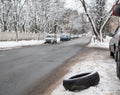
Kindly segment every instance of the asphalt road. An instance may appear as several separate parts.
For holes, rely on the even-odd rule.
[[[90,38],[85,36],[84,37],[66,42],[61,43],[52,45],[52,44],[43,45],[37,46],[25,47],[17,49],[0,51],[0,95],[24,95],[24,93],[27,93],[28,89],[32,89],[40,80],[44,80],[45,76],[49,74],[54,70],[63,64],[65,64],[65,61],[69,59],[73,56],[79,51],[89,42]]]

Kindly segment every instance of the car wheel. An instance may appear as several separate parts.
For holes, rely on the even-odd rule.
[[[111,51],[111,46],[109,46],[110,53],[110,57],[111,55],[114,59],[114,52]]]
[[[55,44],[57,44],[57,41],[55,41]]]
[[[114,57],[114,53],[110,51],[110,56]]]
[[[117,62],[119,62],[120,64],[120,51],[118,51],[117,56]]]
[[[117,51],[116,53],[115,60],[116,62],[120,62],[120,51]]]
[[[114,56],[115,61],[117,62],[118,60],[118,51],[115,51]]]
[[[50,43],[55,44],[55,41],[53,41]]]
[[[53,41],[52,44],[57,44],[57,42],[55,41]]]
[[[66,90],[75,91],[81,90],[91,87],[89,86],[94,86],[98,84],[99,80],[100,80],[98,72],[87,72],[89,73],[84,73],[73,76],[66,80],[63,80],[63,85]]]
[[[120,62],[117,62],[116,70],[117,74],[117,76],[120,80]]]

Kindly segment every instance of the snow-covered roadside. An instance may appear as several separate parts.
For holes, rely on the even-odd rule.
[[[63,79],[69,78],[69,77],[79,73],[93,71],[98,71],[98,72],[100,76],[100,81],[98,85],[93,87],[91,87],[87,89],[77,92],[66,91],[63,86],[61,81],[60,85],[50,94],[53,95],[120,95],[120,80],[117,78],[116,73],[116,64],[114,60],[115,59],[113,59],[109,56],[109,52],[110,51],[102,49],[104,50],[99,51],[95,50],[89,54],[86,54],[86,59],[77,63],[76,65],[72,67],[72,68],[69,72]],[[106,38],[108,39],[104,42],[106,43],[90,43],[88,47],[99,47],[108,49],[109,44],[108,43],[110,39],[111,38]]]
[[[3,49],[11,49],[17,47],[25,46],[32,45],[39,45],[44,43],[44,40],[31,40],[27,41],[21,40],[23,41],[17,41],[19,42],[13,41],[7,41],[3,42],[5,41],[1,42],[0,43],[0,50]]]
[[[27,40],[29,41],[25,40],[21,40],[23,41],[0,41],[0,50],[3,50],[16,48],[24,46],[27,46],[38,45],[42,44],[46,41],[44,40]],[[58,37],[57,40],[58,44],[60,41],[60,37]],[[78,35],[78,37],[82,37],[82,35]]]
[[[106,36],[106,40],[105,38],[103,43],[102,41],[102,43],[97,41],[96,39],[95,41],[93,36],[91,42],[91,44],[90,42],[89,47],[97,47],[104,48],[108,49],[109,47],[109,42],[111,38],[112,37]]]

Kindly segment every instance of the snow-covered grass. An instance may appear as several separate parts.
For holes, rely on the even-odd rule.
[[[100,77],[100,81],[98,85],[96,86],[91,87],[87,89],[77,92],[73,92],[65,90],[62,84],[62,80],[61,82],[57,88],[50,94],[53,95],[120,95],[120,80],[117,78],[116,73],[116,64],[114,60],[114,59],[109,56],[109,51],[105,49],[108,49],[109,45],[109,40],[112,38],[108,37],[107,37],[105,41],[103,42],[105,43],[100,43],[96,42],[94,43],[93,39],[90,44],[87,46],[91,48],[93,47],[97,47],[104,48],[104,49],[100,51],[94,50],[90,53],[85,55],[85,60],[83,60],[79,62],[74,66],[71,69],[68,74],[65,75],[63,79],[69,78],[70,77],[79,73],[93,71],[97,71],[99,73]]]
[[[43,41],[45,40],[31,40],[27,41],[23,40],[21,41],[17,41],[19,42],[13,41],[7,41],[3,42],[5,41],[1,42],[0,43],[0,49],[9,49],[17,47],[25,46],[32,45],[39,45],[45,42]]]
[[[106,36],[106,39],[104,39],[104,42],[100,42],[96,40],[94,36],[93,35],[90,45],[89,43],[89,47],[97,47],[104,48],[108,49],[109,47],[109,42],[111,38],[112,37]]]
[[[46,41],[44,40],[27,40],[29,41],[25,40],[21,40],[23,41],[0,41],[0,50],[6,49],[4,50],[9,49],[17,48],[22,46],[26,46],[39,45],[44,43]],[[60,37],[58,37],[57,40],[58,44],[60,41]],[[78,35],[80,37],[83,35]]]

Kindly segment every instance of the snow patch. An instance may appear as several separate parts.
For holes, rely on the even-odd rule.
[[[104,42],[100,42],[97,40],[96,40],[95,36],[92,36],[92,38],[91,43],[87,46],[92,47],[99,47],[108,49],[109,47],[109,42],[111,39],[112,38],[108,36],[107,35],[105,40],[104,38]]]
[[[10,41],[0,42],[0,49],[3,49],[8,48],[6,49],[11,48],[18,47],[32,45],[39,45],[45,42],[42,40],[32,40],[26,41],[22,40],[24,41],[17,41],[19,42],[14,41]]]
[[[65,79],[77,74],[91,71],[97,71],[99,73],[100,77],[100,81],[98,85],[96,86],[91,87],[87,89],[77,92],[73,92],[65,90],[62,84],[62,81],[60,84],[52,93],[51,95],[120,95],[120,80],[117,78],[116,73],[116,64],[114,60],[115,59],[113,59],[108,55],[110,54],[105,54],[107,53],[103,51],[102,53],[96,50],[96,51],[89,54],[86,54],[86,60],[78,62],[76,65],[74,65],[67,75],[64,76],[64,80]],[[107,36],[105,40],[104,39],[104,43],[102,43],[95,41],[92,39],[91,43],[87,46],[90,47],[99,47],[108,49],[110,39],[112,38]]]

